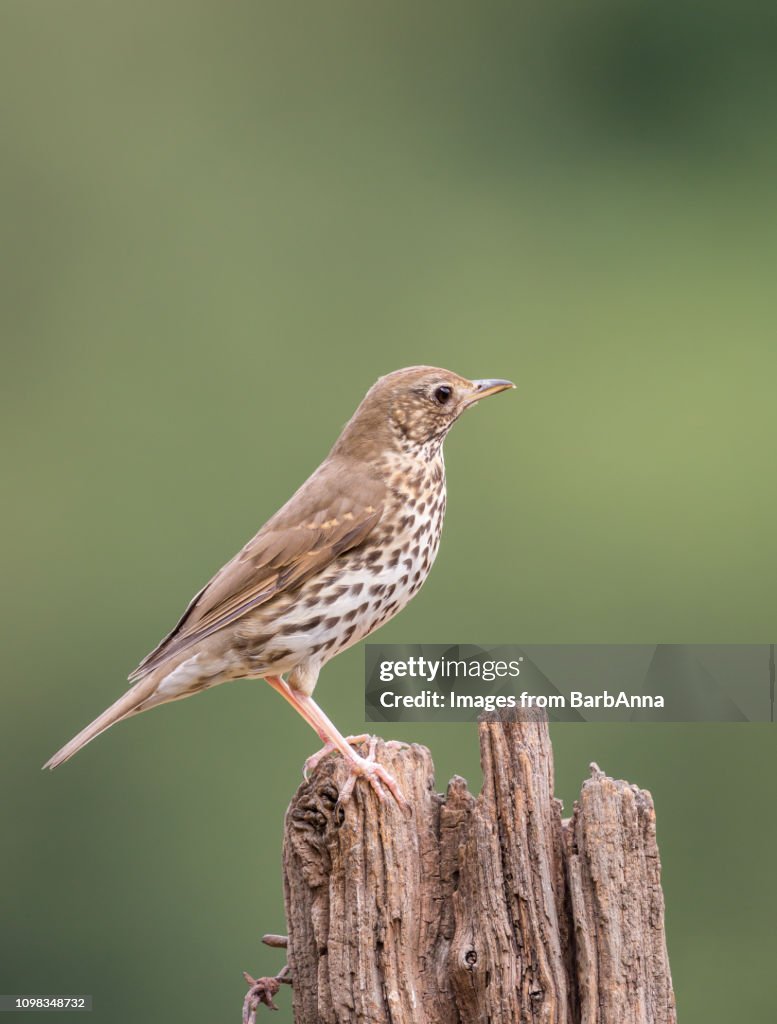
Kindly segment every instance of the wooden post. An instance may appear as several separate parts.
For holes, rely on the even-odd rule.
[[[284,863],[289,965],[296,1024],[606,1024],[674,1024],[676,1016],[664,934],[663,901],[651,795],[592,768],[570,820],[562,821],[560,803],[553,796],[553,759],[546,721],[489,717],[479,725],[484,785],[475,799],[462,778],[454,777],[444,796],[435,792],[430,751],[418,745],[398,749],[379,745],[378,757],[395,775],[412,808],[407,816],[392,803],[381,804],[362,782],[345,808],[336,803],[345,775],[341,758],[326,758],[293,798],[285,822]]]

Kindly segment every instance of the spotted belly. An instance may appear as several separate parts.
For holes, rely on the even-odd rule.
[[[370,542],[342,556],[323,572],[307,581],[297,590],[259,609],[237,627],[244,659],[242,675],[281,674],[309,666],[317,672],[327,661],[375,631],[403,609],[420,588],[428,575],[438,551],[444,505],[444,494],[438,504],[431,507],[427,515],[409,517],[405,528],[390,535],[382,534]]]
[[[283,592],[212,637],[191,654],[173,666],[148,704],[173,700],[232,679],[283,674],[295,689],[311,694],[323,664],[372,633],[402,610],[421,587],[430,571],[438,550],[446,500],[441,456],[436,464],[423,466],[407,488],[399,484],[408,477],[400,472],[389,478],[389,492],[393,499],[375,531],[362,545],[342,555],[295,590]]]

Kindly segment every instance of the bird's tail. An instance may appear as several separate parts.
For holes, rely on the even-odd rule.
[[[64,763],[88,743],[115,723],[142,710],[141,706],[158,686],[159,678],[156,673],[151,673],[126,691],[122,696],[92,722],[81,731],[46,762],[43,768],[53,769]]]

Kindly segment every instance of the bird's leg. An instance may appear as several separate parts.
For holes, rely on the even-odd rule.
[[[265,681],[283,697],[305,720],[317,733],[326,746],[331,744],[328,735],[321,731],[317,725],[311,720],[299,704],[297,696],[288,684],[279,676],[265,676]]]
[[[312,698],[296,692],[279,676],[265,676],[266,681],[298,711],[324,742],[324,749],[313,757],[319,759],[334,750],[338,750],[350,766],[352,777],[343,789],[339,800],[344,803],[350,797],[356,777],[365,776],[382,802],[385,798],[384,785],[403,809],[408,806],[393,776],[375,760],[375,737],[364,736],[347,738],[342,735],[334,724]],[[349,741],[359,742],[370,739],[370,750],[365,758],[353,751]],[[306,770],[311,762],[306,762]]]
[[[284,697],[317,733],[324,744],[322,748],[306,760],[303,769],[303,774],[306,781],[309,775],[324,757],[338,749],[338,747],[310,716],[304,708],[300,705],[298,697],[294,690],[280,676],[269,676],[264,678],[280,695]],[[351,745],[356,745],[367,742],[371,739],[370,734],[362,734],[358,735],[345,737],[346,742]]]
[[[375,747],[378,739],[370,737],[370,748],[367,756],[363,757],[355,752],[346,739],[311,697],[299,694],[293,694],[301,706],[301,712],[320,735],[325,735],[329,743],[343,756],[350,766],[351,776],[340,794],[340,802],[345,803],[350,796],[356,777],[363,776],[367,779],[381,801],[387,799],[382,786],[386,787],[399,805],[405,810],[408,806],[393,776],[375,760]]]

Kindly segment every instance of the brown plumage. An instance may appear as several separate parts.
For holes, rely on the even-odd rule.
[[[130,676],[133,687],[50,759],[45,767],[56,767],[116,721],[240,676],[264,678],[314,727],[326,744],[323,753],[336,748],[353,764],[353,777],[365,775],[381,797],[383,784],[401,801],[392,778],[374,761],[372,744],[367,757],[359,756],[311,698],[322,665],[394,616],[417,591],[428,574],[437,551],[445,505],[445,481],[441,442],[461,412],[478,400],[514,385],[502,380],[472,381],[434,367],[413,367],[384,376],[370,390],[323,463],[241,551],[196,595],[175,627]]]

